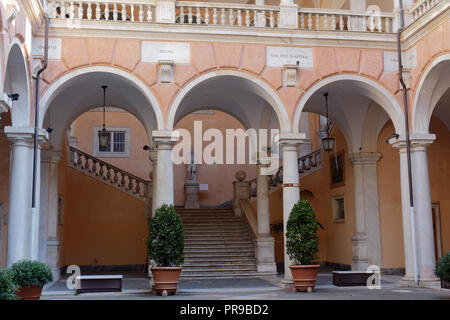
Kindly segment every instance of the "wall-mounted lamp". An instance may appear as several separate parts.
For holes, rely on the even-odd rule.
[[[143,148],[143,150],[148,151],[150,150],[150,147],[148,145],[144,145]]]
[[[16,101],[18,100],[20,95],[16,93],[12,94],[8,94],[8,96],[12,101]]]
[[[53,129],[49,127],[50,128],[46,128],[46,130],[50,135],[54,129]]]

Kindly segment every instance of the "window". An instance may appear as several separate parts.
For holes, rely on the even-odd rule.
[[[102,130],[102,127],[97,127],[97,125],[94,129],[94,150],[93,155],[96,157],[130,157],[130,152],[129,148],[130,142],[130,128],[122,127],[106,127],[106,130],[111,133],[110,140],[108,146],[104,149],[101,148],[99,142],[98,132]]]
[[[336,196],[338,197],[333,197],[332,202],[333,200],[333,206],[332,204],[333,210],[333,222],[345,222],[345,211],[344,200],[344,196]]]
[[[330,159],[331,179],[331,188],[333,188],[341,186],[345,184],[344,161],[344,151],[341,151],[336,153],[336,155],[330,155]]]

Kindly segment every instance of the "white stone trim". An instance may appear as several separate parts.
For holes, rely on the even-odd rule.
[[[107,131],[125,131],[125,152],[116,152],[112,151],[108,152],[102,152],[98,151],[99,149],[98,132],[102,130],[103,126],[93,126],[93,151],[92,156],[99,158],[130,158],[130,139],[131,127],[123,127],[107,126],[105,127]]]
[[[202,75],[191,81],[178,92],[169,109],[166,128],[170,130],[174,129],[176,114],[180,105],[187,94],[198,85],[207,80],[218,77],[228,76],[232,76],[249,81],[256,85],[259,90],[258,95],[269,103],[277,115],[280,126],[280,132],[290,132],[290,124],[289,117],[285,108],[285,107],[277,93],[267,84],[259,78],[244,72],[236,70],[215,70]]]
[[[359,83],[367,89],[369,94],[367,97],[375,101],[386,111],[393,123],[397,133],[403,133],[404,129],[403,122],[403,113],[402,109],[393,95],[386,89],[376,82],[366,77],[357,75],[344,74],[340,75],[336,75],[328,77],[320,81],[309,88],[301,98],[296,108],[293,120],[293,131],[298,133],[299,129],[300,117],[303,110],[309,99],[317,92],[327,85],[340,81],[353,81]]]
[[[433,110],[423,110],[423,107],[418,106],[420,102],[419,99],[420,98],[431,100],[433,94],[427,93],[422,93],[422,91],[427,89],[427,81],[431,72],[441,63],[447,62],[450,67],[450,53],[446,53],[439,56],[433,60],[422,75],[419,83],[416,88],[414,100],[412,107],[411,117],[412,119],[412,124],[411,128],[413,133],[428,133],[429,126]],[[419,112],[423,111],[422,118],[426,113],[427,119],[420,119]],[[430,104],[425,102],[422,105],[426,108],[431,108]],[[437,78],[434,83],[428,85],[434,89],[437,82]],[[422,122],[418,121],[422,120]]]
[[[50,85],[42,96],[41,98],[40,107],[41,111],[39,121],[39,126],[43,126],[45,115],[53,99],[59,92],[64,84],[68,81],[78,76],[93,72],[98,72],[111,73],[122,77],[132,83],[147,99],[152,107],[156,120],[157,127],[160,129],[164,127],[164,121],[161,106],[149,87],[139,79],[130,73],[115,67],[105,66],[90,66],[74,70],[64,75]]]

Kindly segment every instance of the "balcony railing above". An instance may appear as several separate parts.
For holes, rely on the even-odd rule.
[[[54,19],[77,20],[119,21],[137,23],[160,23],[156,14],[162,15],[166,13],[169,18],[163,21],[178,25],[197,25],[217,27],[252,28],[270,29],[283,28],[281,9],[279,6],[261,5],[251,5],[228,3],[219,3],[178,1],[170,7],[171,2],[164,2],[170,5],[158,11],[158,7],[165,1],[147,0],[83,0],[77,1],[47,0],[47,9],[49,17]],[[296,24],[300,30],[322,31],[363,32],[392,33],[393,13],[382,13],[358,12],[346,10],[312,9],[301,8],[297,10],[294,8],[293,17],[298,19]]]
[[[420,18],[432,9],[439,4],[449,0],[420,0],[416,2],[416,3],[412,8],[410,12],[413,22],[419,19]]]

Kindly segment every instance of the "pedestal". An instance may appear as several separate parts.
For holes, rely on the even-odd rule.
[[[185,208],[198,208],[200,207],[198,197],[199,184],[198,181],[191,180],[187,180],[185,186]]]

